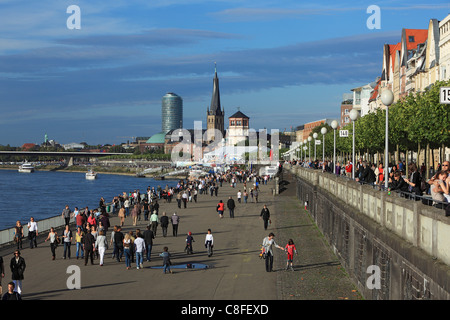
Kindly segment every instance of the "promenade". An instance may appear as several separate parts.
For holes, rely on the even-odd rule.
[[[124,259],[121,263],[112,258],[112,247],[106,251],[104,266],[98,266],[99,260],[94,260],[95,265],[84,265],[84,260],[75,258],[76,246],[72,245],[72,259],[62,260],[63,246],[57,248],[56,260],[52,261],[49,244],[41,241],[48,235],[40,233],[38,248],[29,249],[28,241],[24,241],[24,249],[20,252],[27,265],[23,287],[23,299],[28,300],[221,300],[322,300],[361,299],[321,234],[295,197],[295,186],[286,173],[281,195],[273,196],[274,181],[260,187],[259,202],[238,203],[236,193],[244,187],[239,182],[235,189],[226,184],[219,188],[218,196],[198,195],[198,202],[188,202],[187,207],[179,209],[175,200],[170,203],[160,200],[160,217],[164,211],[169,216],[176,212],[181,218],[177,237],[173,237],[170,224],[167,237],[163,237],[159,226],[154,243],[151,262],[144,262],[144,269],[137,270],[134,262],[130,270],[126,270]],[[287,256],[279,249],[275,249],[274,272],[265,272],[264,260],[259,258],[260,245],[269,232],[274,232],[276,242],[284,248],[289,238],[293,239],[299,252],[294,261],[295,271],[284,271]],[[231,219],[226,209],[223,220],[219,218],[215,208],[219,200],[227,201],[230,195],[236,201],[235,218]],[[81,290],[68,290],[66,282],[71,275],[67,268],[73,265],[79,266],[81,273]],[[162,260],[159,256],[166,245],[172,255],[172,269],[175,274],[163,274]],[[1,251],[5,264],[5,277],[2,282],[5,289],[11,278],[9,264],[14,248],[6,248]],[[208,258],[204,244],[205,235],[209,227],[214,235],[214,255]],[[264,203],[269,207],[273,223],[265,230],[259,216]],[[139,228],[143,233],[147,224],[142,216],[137,226],[133,226],[130,216],[125,220],[124,233]],[[184,251],[186,234],[190,231],[194,237],[194,255],[187,255]],[[206,269],[189,269],[176,267],[187,263],[209,265]],[[111,217],[111,226],[118,224],[118,217]],[[128,190],[134,186],[124,186],[124,190]],[[110,240],[110,230],[106,236]]]

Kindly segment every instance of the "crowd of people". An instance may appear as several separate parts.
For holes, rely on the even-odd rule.
[[[356,164],[354,170],[354,176],[355,180],[361,183],[376,186],[381,190],[385,190],[385,180],[388,179],[388,193],[397,192],[403,197],[420,201],[428,205],[432,205],[439,208],[446,208],[450,200],[450,188],[449,161],[445,161],[441,164],[438,164],[437,170],[430,168],[429,175],[432,177],[426,181],[426,166],[422,163],[420,168],[414,163],[410,163],[407,168],[405,161],[402,161],[397,164],[392,164],[386,169],[382,163],[376,164],[365,161],[361,158]],[[353,178],[353,165],[351,161],[347,161],[345,165],[337,161],[335,167],[332,162],[315,160],[316,161],[290,161],[291,164],[336,174],[338,176],[344,176],[349,178]]]
[[[181,180],[172,186],[167,185],[163,188],[148,187],[145,193],[141,193],[139,189],[128,192],[124,192],[117,196],[108,204],[102,196],[98,208],[91,210],[87,207],[79,210],[76,206],[72,211],[68,205],[62,210],[61,215],[65,222],[64,230],[59,232],[52,226],[44,241],[49,243],[51,259],[56,260],[58,247],[63,246],[62,260],[74,258],[84,260],[84,265],[93,264],[98,258],[98,265],[103,267],[107,250],[111,249],[111,258],[119,263],[125,262],[126,269],[131,269],[133,263],[138,270],[143,268],[144,263],[152,260],[152,250],[156,236],[160,231],[163,238],[168,236],[168,227],[172,225],[172,237],[178,237],[178,228],[181,218],[176,212],[169,214],[162,210],[166,203],[171,203],[174,197],[177,201],[177,207],[182,210],[200,200],[199,195],[219,198],[219,192],[225,183],[236,190],[237,203],[246,204],[250,202],[257,203],[261,184],[268,184],[270,176],[260,176],[253,172],[245,170],[229,170],[222,173],[211,173],[201,178]],[[20,272],[13,273],[12,291],[19,294],[13,296],[9,295],[10,298],[20,298],[22,291],[22,282],[25,269],[25,260],[20,257]],[[229,217],[233,220],[236,203],[233,196],[229,196],[226,202],[219,200],[216,209],[221,220],[226,209],[229,213]],[[38,225],[32,217],[27,225],[30,248],[37,248]],[[174,272],[170,269],[171,261],[171,255],[168,247],[164,246],[163,251],[157,256],[162,258],[163,272]],[[17,256],[21,256],[19,249],[23,249],[23,227],[18,220],[15,230],[14,237],[17,247]],[[204,245],[209,258],[213,255],[214,241],[212,230],[208,229],[205,238]],[[272,235],[270,239],[263,244],[267,249],[267,271],[272,271],[273,257],[271,248],[275,243]],[[194,240],[192,232],[188,232],[184,241],[186,254],[194,254],[193,244]],[[264,223],[264,230],[270,223],[270,213],[265,204],[260,216]],[[119,223],[112,226],[109,220],[116,215],[119,219]],[[145,221],[145,230],[141,230],[138,226],[138,221]],[[134,230],[124,231],[126,224]],[[14,263],[16,256],[11,262],[11,269]],[[72,247],[75,243],[75,252],[72,252]]]

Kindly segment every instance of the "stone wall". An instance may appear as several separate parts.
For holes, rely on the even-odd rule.
[[[350,180],[320,171],[285,165],[283,169],[289,171],[297,177],[297,198],[306,204],[308,211],[342,263],[366,299],[394,300],[399,299],[450,299],[450,218],[446,217],[443,210],[424,205],[419,201],[415,201],[388,194]]]

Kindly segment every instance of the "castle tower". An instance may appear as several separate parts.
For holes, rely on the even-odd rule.
[[[224,138],[224,111],[221,107],[220,98],[219,84],[219,80],[217,74],[217,69],[215,66],[215,75],[213,81],[213,89],[211,102],[210,106],[207,110],[207,142],[215,141],[214,140],[219,137],[215,137],[215,131],[208,129],[214,129],[219,130],[223,136],[219,138]]]

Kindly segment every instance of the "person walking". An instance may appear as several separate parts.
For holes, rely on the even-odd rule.
[[[127,232],[124,236],[123,242],[124,254],[125,258],[126,268],[128,271],[131,267],[131,247],[132,243],[130,234],[128,233]]]
[[[206,248],[208,253],[208,257],[211,257],[213,253],[214,240],[211,229],[208,229],[205,239],[205,248]]]
[[[70,260],[71,254],[71,246],[72,238],[72,233],[69,227],[69,225],[65,225],[65,230],[62,237],[63,239],[64,248],[63,259],[66,259],[66,253],[67,255],[67,256]]]
[[[2,300],[3,301],[7,301],[22,300],[21,297],[21,295],[17,292],[15,292],[15,286],[14,282],[10,282],[9,284],[8,282],[8,292],[3,295]]]
[[[100,231],[95,242],[95,248],[98,252],[99,256],[99,265],[103,267],[105,251],[108,249],[108,245],[107,240],[105,234],[104,230]]]
[[[159,219],[157,214],[154,210],[150,217],[151,228],[154,234],[154,236],[156,236],[158,224],[159,223]]]
[[[132,225],[135,226],[136,226],[137,222],[138,212],[138,204],[135,204],[132,209],[131,212],[132,221],[133,221]]]
[[[230,218],[234,218],[234,212],[235,206],[236,208],[235,202],[232,198],[232,196],[230,196],[227,202],[227,207],[229,211]]]
[[[0,298],[2,294],[2,279],[3,279],[5,275],[5,271],[3,258],[4,257],[0,256]]]
[[[218,212],[220,219],[224,218],[223,217],[224,208],[224,204],[222,200],[220,200],[216,208],[217,213]]]
[[[145,248],[145,242],[143,238],[141,233],[137,233],[136,236],[136,238],[134,242],[135,251],[136,259],[136,267],[138,270],[143,268],[143,255]]]
[[[118,216],[120,220],[120,226],[123,226],[124,224],[125,219],[126,215],[126,211],[124,206],[122,205],[118,213]]]
[[[121,230],[123,229],[119,226],[117,226],[116,230],[114,233],[114,241],[116,248],[116,258],[117,262],[120,262],[124,253],[124,247],[123,245],[124,235]]]
[[[81,256],[81,259],[84,259],[84,253],[83,246],[84,240],[83,238],[85,233],[83,231],[81,226],[77,226],[77,231],[75,235],[76,245],[76,259],[79,259]]]
[[[194,239],[191,232],[188,232],[188,234],[186,238],[186,246],[184,251],[188,254],[193,254],[193,245]]]
[[[22,282],[24,279],[24,274],[26,267],[25,259],[23,257],[22,258],[19,250],[14,251],[14,257],[11,259],[10,264],[10,269],[12,274],[12,278],[15,288],[14,287],[14,292],[16,292],[22,295]]]
[[[36,247],[38,247],[37,246],[38,226],[33,217],[31,217],[30,220],[27,225],[28,229],[28,238],[30,242],[30,248],[32,249]]]
[[[169,219],[166,214],[166,212],[163,212],[162,216],[160,220],[161,227],[162,229],[163,237],[166,237],[167,235],[167,230],[169,223]]]
[[[177,237],[178,231],[178,229],[180,218],[176,213],[172,213],[174,214],[171,217],[171,221],[173,229],[173,236],[176,237]]]
[[[71,214],[72,214],[71,210],[69,209],[69,205],[66,205],[62,212],[61,216],[63,217],[65,221],[65,225],[69,225],[70,223]]]
[[[294,252],[297,256],[298,254],[295,245],[292,239],[290,239],[289,238],[288,243],[285,247],[285,251],[287,252],[287,258],[286,271],[290,267],[291,270],[294,271],[293,266],[293,258]]]
[[[84,247],[85,263],[85,267],[87,264],[90,257],[91,263],[92,266],[94,264],[94,260],[95,242],[96,241],[90,230],[88,228],[87,232],[84,237]]]
[[[160,255],[163,259],[163,272],[165,275],[167,270],[168,271],[172,274],[173,273],[170,268],[171,263],[170,259],[171,255],[168,250],[168,247],[164,247],[163,250],[163,251]]]
[[[264,230],[267,230],[268,225],[271,220],[270,219],[270,212],[266,205],[265,204],[260,214],[260,220],[261,218],[264,222]]]
[[[144,238],[146,254],[146,261],[148,261],[149,262],[151,258],[151,254],[153,243],[154,235],[150,225],[148,225],[146,231],[144,231],[143,238]]]
[[[56,252],[56,246],[57,248],[59,238],[56,231],[55,231],[53,227],[51,227],[50,231],[47,238],[46,237],[45,242],[49,240],[50,240],[50,247],[52,254],[52,260],[55,260]]]
[[[274,246],[279,249],[284,251],[285,249],[280,246],[276,243],[274,239],[275,235],[273,233],[269,233],[269,235],[263,239],[262,247],[263,247],[266,256],[265,259],[265,263],[266,271],[268,272],[272,272],[273,270],[273,250],[272,250]]]
[[[17,245],[17,249],[20,250],[22,249],[22,241],[24,236],[23,233],[23,227],[20,221],[18,220],[16,223],[14,230],[14,241]]]

